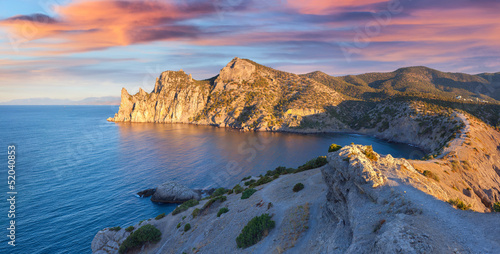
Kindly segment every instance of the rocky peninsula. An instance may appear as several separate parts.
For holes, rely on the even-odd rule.
[[[133,96],[122,90],[122,100],[119,112],[109,121],[122,122],[183,123],[204,124],[247,130],[313,132],[346,131],[369,134],[386,139],[414,144],[429,152],[423,160],[408,160],[378,155],[371,147],[353,144],[333,149],[323,158],[316,159],[318,168],[307,166],[293,170],[278,168],[263,176],[246,179],[236,186],[216,191],[206,199],[188,201],[169,214],[138,223],[127,228],[109,228],[99,231],[92,242],[92,253],[380,253],[497,253],[500,248],[500,212],[500,182],[500,132],[495,128],[500,112],[495,98],[487,97],[492,104],[463,105],[446,97],[450,92],[471,96],[467,89],[453,90],[457,83],[483,82],[480,76],[441,73],[421,68],[397,71],[391,74],[349,76],[340,78],[329,77],[317,72],[304,75],[290,74],[259,65],[249,60],[235,58],[213,79],[198,82],[183,72],[164,72],[158,79],[154,90],[149,94],[142,90]],[[153,225],[161,234],[161,238],[132,248],[124,248],[124,242],[146,225]],[[241,247],[247,227],[260,218],[268,225],[249,246]],[[421,84],[434,83],[440,97],[431,98],[423,92],[408,99],[407,91],[399,88],[402,83],[419,90]],[[382,93],[393,93],[390,98],[383,98]],[[370,100],[363,96],[377,94]],[[442,77],[447,77],[445,88]]]

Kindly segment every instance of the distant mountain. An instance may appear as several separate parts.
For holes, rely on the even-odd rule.
[[[487,73],[472,75],[461,73],[452,73],[444,72],[421,66],[413,67],[402,68],[392,72],[382,73],[369,73],[358,75],[351,75],[339,77],[334,77],[319,71],[301,75],[301,76],[310,78],[328,86],[344,94],[354,98],[361,99],[387,98],[395,96],[408,96],[415,97],[432,98],[444,100],[453,100],[458,97],[464,100],[486,101],[491,102],[500,100],[500,73],[491,74]]]
[[[76,101],[74,100],[63,99],[41,98],[37,98],[19,99],[13,100],[6,102],[1,102],[0,105],[120,105],[120,97],[107,96],[105,97],[91,97]]]

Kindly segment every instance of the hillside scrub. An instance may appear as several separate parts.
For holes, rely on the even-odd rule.
[[[219,217],[223,214],[229,212],[229,209],[226,207],[222,207],[224,208],[220,208],[217,214],[217,217]]]
[[[454,199],[449,199],[448,202],[449,203],[457,208],[461,210],[468,210],[472,207],[471,206],[470,204],[467,204],[458,198]]]
[[[141,227],[127,237],[124,241],[119,248],[119,253],[122,254],[126,253],[128,250],[140,247],[144,244],[149,242],[154,243],[160,241],[161,237],[161,232],[153,225],[148,224]]]
[[[293,192],[298,192],[303,189],[304,189],[304,184],[300,183],[297,183],[293,188]]]
[[[328,152],[331,153],[329,152],[334,152],[339,150],[343,147],[342,146],[335,144],[331,144],[329,147]]]
[[[241,199],[247,199],[254,194],[257,190],[252,188],[248,189],[246,189],[242,194]]]
[[[236,239],[236,241],[238,248],[246,248],[255,244],[267,235],[269,231],[275,227],[275,221],[271,220],[271,216],[268,214],[262,214],[261,216],[257,216],[250,220],[246,226],[243,229],[240,235]]]
[[[177,207],[176,208],[172,213],[172,215],[175,215],[187,210],[191,207],[192,207],[199,204],[199,201],[195,199],[191,199],[183,203]]]

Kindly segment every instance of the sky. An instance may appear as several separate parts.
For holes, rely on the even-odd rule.
[[[0,101],[40,97],[77,100],[88,97],[119,96],[122,86],[134,94],[141,87],[147,91],[152,91],[156,77],[163,71],[182,69],[197,79],[211,78],[234,57],[247,58],[270,67],[299,74],[319,70],[334,76],[372,72],[392,71],[402,67],[422,65],[443,71],[473,73],[500,72],[500,0],[308,0],[143,0],[20,0],[14,1],[0,0]]]

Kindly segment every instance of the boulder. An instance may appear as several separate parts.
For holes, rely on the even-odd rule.
[[[177,182],[169,181],[157,187],[154,193],[151,198],[151,201],[155,202],[168,203],[182,203],[186,201],[191,199],[195,199],[199,200],[201,197],[201,195],[193,190]]]
[[[152,189],[148,189],[138,192],[137,195],[141,197],[148,197],[152,196],[155,193],[156,189],[154,188],[150,188]]]

